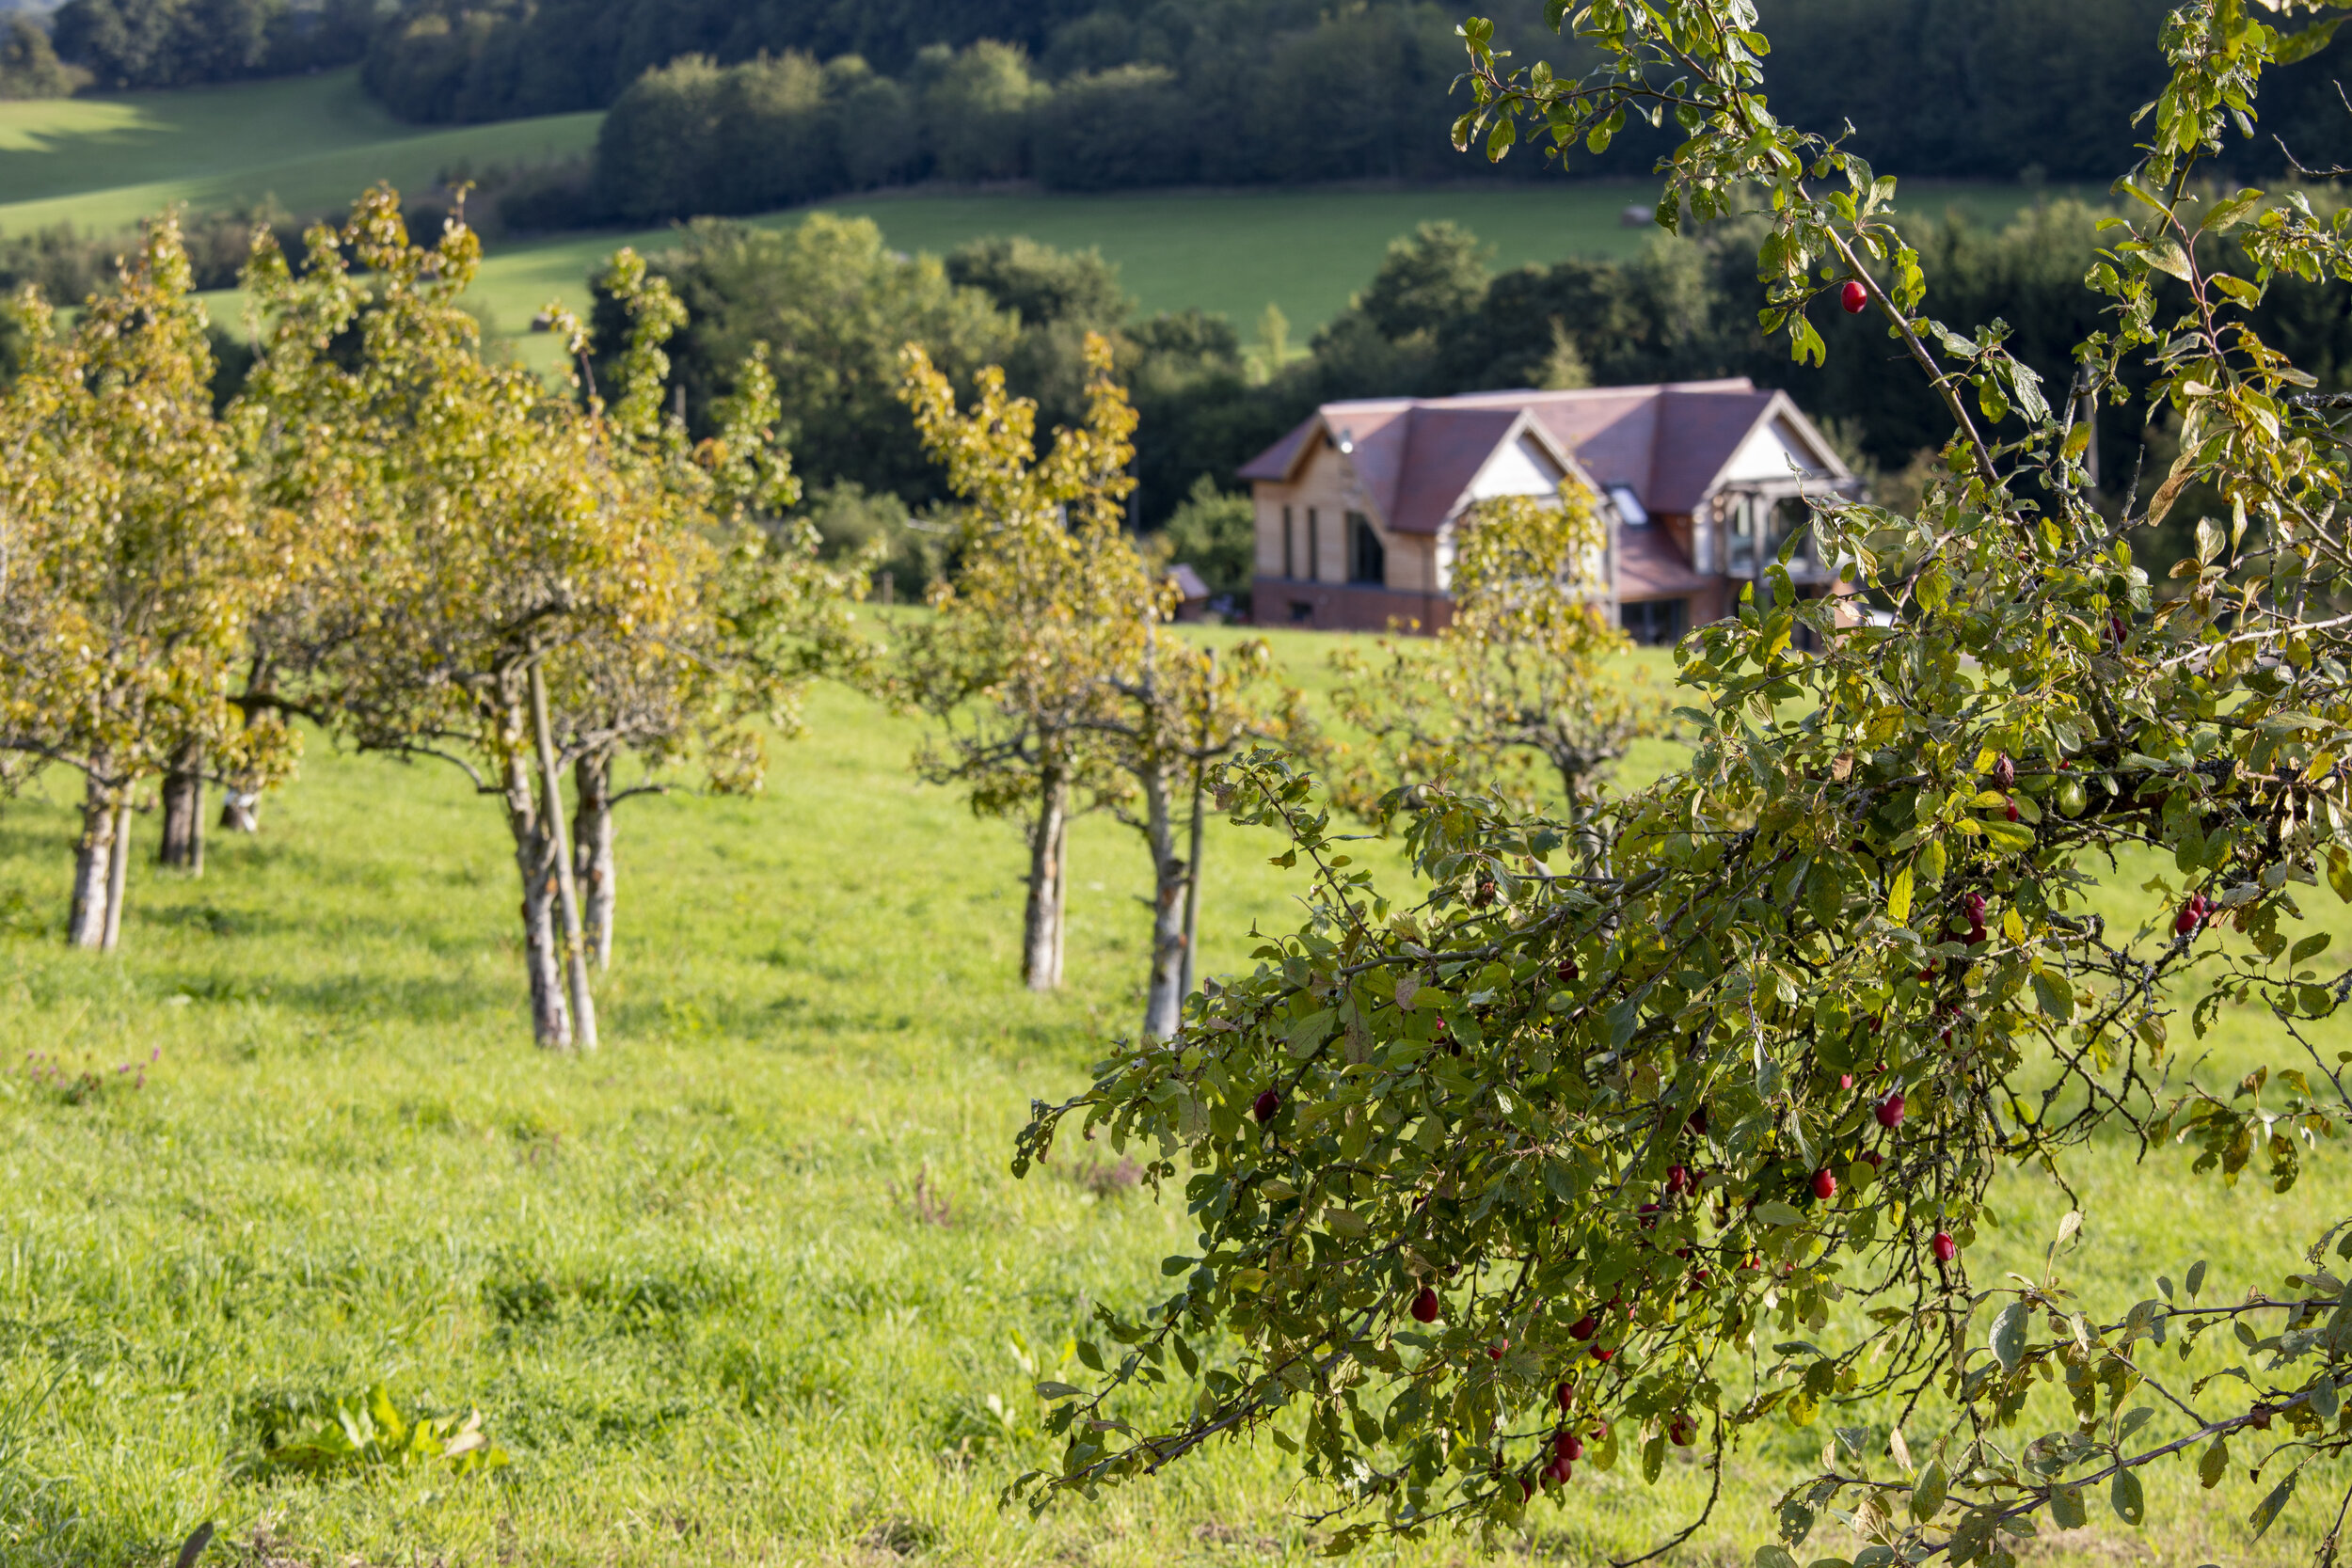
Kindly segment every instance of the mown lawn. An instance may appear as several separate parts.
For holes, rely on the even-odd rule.
[[[1031,1382],[1056,1373],[1091,1304],[1160,1290],[1159,1259],[1189,1246],[1180,1212],[1133,1189],[1107,1148],[1016,1183],[1006,1163],[1029,1099],[1071,1093],[1104,1037],[1130,1028],[1140,1003],[1145,861],[1132,833],[1096,818],[1076,834],[1069,990],[1041,999],[1018,988],[1019,841],[908,774],[917,727],[827,690],[759,800],[643,799],[626,808],[621,947],[602,990],[606,1048],[580,1060],[535,1053],[521,1004],[512,863],[494,805],[462,793],[453,772],[312,752],[253,840],[216,838],[200,881],[137,867],[121,956],[91,959],[60,947],[70,818],[56,780],[0,812],[0,1562],[151,1565],[204,1519],[223,1531],[207,1562],[637,1564],[1305,1562],[1315,1542],[1271,1449],[1220,1448],[1179,1471],[1035,1522],[994,1504],[1007,1479],[1048,1458]],[[2119,1144],[2084,1162],[2094,1302],[2115,1312],[2200,1255],[2213,1259],[2211,1295],[2278,1284],[2302,1237],[2352,1201],[2342,1152],[2323,1148],[2294,1196],[2185,1178],[2187,1155],[2166,1149],[2137,1168]],[[429,1466],[305,1479],[249,1470],[270,1418],[382,1382],[404,1409],[481,1414],[512,1465],[457,1480]],[[2145,1533],[2106,1519],[2036,1558],[2191,1564],[2292,1560],[2309,1552],[2333,1506],[2319,1477],[2259,1549],[2240,1524],[2258,1491],[2242,1477],[2202,1495],[2186,1465],[2156,1480]],[[1593,1469],[1502,1555],[1583,1563],[1648,1544],[1705,1493],[1696,1470],[1673,1465],[1660,1488]],[[1298,884],[1264,863],[1269,841],[1218,825],[1210,852],[1207,968],[1246,963],[1250,923],[1290,923]],[[1823,1433],[1778,1428],[1742,1448],[1725,1505],[1677,1560],[1741,1561],[1765,1535],[1760,1502],[1818,1452]],[[1980,1283],[2037,1263],[2060,1205],[2021,1181],[2002,1193],[2003,1229],[1972,1258]],[[1484,1561],[1476,1543],[1445,1539],[1370,1554],[1378,1562]],[[2262,1030],[2241,1016],[2216,1037],[2228,1072],[2263,1047]],[[1314,687],[1328,640],[1280,633],[1280,655]],[[1804,1555],[1851,1555],[1851,1540],[1825,1528]]]

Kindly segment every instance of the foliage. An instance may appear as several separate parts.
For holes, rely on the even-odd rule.
[[[0,404],[0,444],[11,453],[0,498],[0,751],[80,771],[87,787],[70,935],[78,945],[108,945],[119,921],[119,845],[133,792],[192,747],[264,782],[292,766],[294,737],[278,722],[249,723],[231,700],[232,673],[245,656],[248,627],[278,592],[274,560],[301,544],[290,515],[253,505],[239,434],[214,415],[207,325],[174,221],[151,224],[139,254],[124,262],[117,292],[92,299],[65,337],[37,290],[23,293],[16,308],[29,341],[24,370]]]
[[[912,503],[930,496],[935,480],[895,400],[899,347],[919,341],[949,375],[961,380],[1006,349],[1017,329],[980,294],[955,287],[933,258],[905,263],[890,255],[872,222],[816,214],[789,231],[775,232],[719,222],[694,224],[681,245],[649,259],[648,265],[687,309],[687,324],[669,343],[675,387],[683,388],[690,430],[699,436],[716,432],[720,410],[738,388],[740,370],[762,347],[780,404],[778,436],[813,484],[853,482],[868,492],[894,491]],[[592,319],[595,342],[612,346],[625,339],[627,313],[608,293],[599,295]],[[599,358],[595,374],[610,379],[611,361]]]
[[[484,1433],[479,1410],[470,1411],[465,1418],[404,1416],[384,1384],[376,1383],[362,1395],[336,1399],[325,1413],[287,1408],[246,1467],[251,1475],[293,1474],[314,1476],[382,1466],[412,1467],[438,1461],[458,1476],[486,1473],[509,1465],[511,1457]]]
[[[1035,449],[1036,404],[1007,393],[1002,368],[988,366],[977,374],[978,397],[968,412],[957,408],[953,386],[918,343],[905,346],[900,397],[913,412],[914,428],[963,505],[957,574],[930,593],[934,618],[904,640],[894,682],[899,700],[930,715],[937,730],[915,764],[927,781],[961,787],[977,816],[1027,816],[1030,859],[1022,974],[1032,989],[1050,990],[1061,983],[1068,823],[1074,809],[1117,788],[1115,771],[1089,729],[1105,700],[1104,682],[1137,665],[1165,600],[1123,528],[1136,414],[1111,375],[1110,344],[1092,335],[1086,342],[1089,407],[1084,425],[1059,428],[1042,458]]]
[[[361,56],[373,18],[373,0],[65,0],[52,21],[57,55],[87,69],[103,87],[113,89],[175,87],[343,65]]]
[[[60,62],[46,28],[18,13],[0,24],[0,99],[36,99],[70,96],[87,77]]]
[[[1255,574],[1255,536],[1254,507],[1248,496],[1221,491],[1214,475],[1203,473],[1196,479],[1190,491],[1157,534],[1170,561],[1190,565],[1200,575],[1213,598],[1224,596],[1245,604]]]
[[[1917,256],[1878,211],[1894,186],[1850,150],[1774,120],[1762,105],[1767,44],[1745,0],[1648,6],[1553,7],[1601,60],[1582,76],[1508,65],[1481,20],[1464,24],[1476,100],[1454,137],[1500,158],[1522,136],[1597,150],[1634,116],[1674,116],[1688,136],[1662,164],[1665,211],[1712,217],[1763,191],[1764,325],[1805,359],[1825,352],[1806,307],[1852,286],[1948,406],[1947,469],[1914,517],[1836,501],[1815,512],[1819,546],[1895,604],[1893,625],[1841,627],[1830,601],[1796,602],[1788,579],[1677,650],[1699,737],[1689,766],[1581,823],[1593,846],[1572,875],[1550,869],[1563,827],[1442,784],[1392,797],[1422,886],[1393,898],[1339,850],[1310,776],[1270,753],[1228,769],[1219,795],[1238,820],[1276,828],[1319,874],[1310,919],[1196,1009],[1178,1040],[1115,1049],[1088,1094],[1038,1111],[1014,1162],[1024,1171],[1070,1126],[1152,1156],[1148,1180],[1182,1180],[1200,1242],[1162,1265],[1174,1292],[1130,1313],[1102,1308],[1094,1390],[1051,1385],[1063,1455],[1010,1490],[1036,1502],[1157,1471],[1222,1435],[1265,1431],[1329,1500],[1332,1550],[1444,1524],[1514,1530],[1584,1462],[1660,1478],[1670,1449],[1701,1447],[1719,1488],[1731,1443],[1767,1423],[1890,1402],[1895,1432],[1837,1420],[1818,1478],[1785,1494],[1763,1568],[1786,1568],[1823,1515],[1851,1525],[1868,1562],[2008,1562],[2035,1513],[2080,1526],[2089,1486],[2138,1526],[2147,1466],[2197,1446],[2217,1481],[2235,1443],[2273,1484],[2249,1524],[2267,1530],[2310,1465],[2352,1444],[2336,1385],[2352,1370],[2328,1217],[2283,1295],[2084,1303],[2060,1259],[2088,1221],[2075,1202],[2042,1262],[1978,1281],[1995,1177],[2012,1170],[2072,1200],[2102,1137],[2153,1157],[2177,1137],[2232,1181],[2260,1154],[2280,1192],[2352,1104],[2316,1030],[2352,984],[2317,964],[2330,933],[2304,934],[2303,887],[2352,894],[2342,756],[2352,720],[2338,591],[2352,566],[2333,528],[2347,477],[2336,410],[2242,314],[2279,273],[2352,281],[2345,224],[2254,192],[2195,194],[2197,165],[2249,119],[2263,68],[2310,51],[2335,21],[2296,35],[2210,0],[2169,18],[2161,40],[2173,71],[2090,286],[2112,314],[2079,348],[2083,393],[2122,404],[2126,358],[2153,356],[2151,400],[2182,419],[2182,450],[2145,510],[2114,523],[2090,505],[2076,397],[2050,397],[1992,324],[1965,333],[1926,315]],[[2232,1005],[2252,1005],[2296,1064],[2217,1083],[2177,1049]],[[2142,843],[2171,854],[2157,911],[2134,930],[2092,914],[2093,866]],[[2195,484],[2225,499],[2159,601],[2133,544]],[[2157,1360],[2227,1323],[2252,1356],[2184,1388]],[[2040,1381],[2063,1377],[2074,1430],[2012,1436]],[[1178,1374],[1192,1402],[1178,1419],[1125,1415],[1130,1395]],[[2238,228],[2251,276],[2216,264]]]
[[[1433,639],[1385,637],[1374,660],[1348,647],[1331,656],[1343,682],[1333,699],[1338,717],[1368,736],[1362,752],[1332,757],[1329,780],[1334,798],[1358,814],[1381,819],[1409,785],[1442,782],[1510,800],[1528,812],[1546,802],[1570,823],[1581,822],[1597,802],[1598,787],[1636,737],[1655,727],[1661,703],[1625,690],[1605,667],[1631,644],[1603,615],[1595,595],[1605,589],[1606,531],[1587,493],[1572,483],[1552,499],[1508,496],[1473,504],[1458,529],[1452,579],[1453,619]]]

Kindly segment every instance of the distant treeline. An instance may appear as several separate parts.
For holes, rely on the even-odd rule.
[[[56,53],[87,71],[100,88],[165,88],[286,74],[351,62],[363,56],[378,17],[374,0],[69,0],[53,14],[52,28]]]
[[[818,216],[782,233],[705,221],[681,247],[654,259],[690,309],[691,325],[672,345],[691,420],[700,428],[754,344],[767,342],[786,403],[788,439],[818,523],[846,548],[883,531],[898,540],[899,581],[910,588],[935,567],[924,531],[903,521],[946,499],[893,395],[898,345],[914,338],[961,381],[982,363],[1005,363],[1014,387],[1041,400],[1041,428],[1081,416],[1077,348],[1086,330],[1109,332],[1139,410],[1137,522],[1153,528],[1200,499],[1199,481],[1235,489],[1234,470],[1323,402],[1350,397],[1745,375],[1789,390],[1891,499],[1900,500],[1948,424],[1911,364],[1865,319],[1846,318],[1826,301],[1812,313],[1833,347],[1826,370],[1801,369],[1757,333],[1753,228],[1729,225],[1695,241],[1661,238],[1629,261],[1573,260],[1493,274],[1473,236],[1440,224],[1397,243],[1357,301],[1315,335],[1309,354],[1275,369],[1264,343],[1248,344],[1220,317],[1141,314],[1099,254],[1060,252],[1022,240],[977,241],[941,259],[895,259],[871,223]],[[1955,325],[2005,320],[2015,350],[2062,392],[2074,343],[2101,325],[2096,299],[2080,286],[2097,245],[2096,212],[2074,202],[2051,202],[2000,233],[1947,222],[1914,223],[1931,289],[1928,309]],[[2273,282],[2254,325],[2331,388],[2352,388],[2352,319],[2340,295],[2286,277]],[[2135,404],[2102,415],[2099,453],[2109,488],[2120,488],[2144,443],[2151,482],[2171,460],[2174,432]]]
[[[419,120],[482,119],[612,104],[616,112],[599,157],[596,194],[626,214],[725,212],[905,180],[1025,177],[1066,189],[1367,178],[1463,178],[1481,166],[1447,148],[1448,87],[1463,60],[1452,30],[1468,5],[1384,0],[1340,8],[1296,0],[1170,0],[1090,7],[1074,0],[960,6],[737,4],[735,0],[417,0],[376,31],[366,81],[394,113]],[[2166,68],[2154,43],[2169,0],[1763,0],[1772,106],[1786,119],[1835,133],[1847,119],[1878,166],[1915,175],[2107,180],[2133,159],[2130,116],[2161,87]],[[2264,136],[2231,152],[2249,172],[2283,167],[2274,132],[2313,167],[2352,154],[2352,128],[2333,90],[2332,51],[2265,80]],[[1575,67],[1578,53],[1541,28],[1537,0],[1481,5],[1520,54]],[[1645,170],[1663,139],[1647,132],[1622,138],[1610,162],[1619,171]],[[1542,160],[1522,150],[1499,173],[1534,174]]]

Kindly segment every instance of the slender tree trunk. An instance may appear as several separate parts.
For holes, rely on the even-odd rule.
[[[581,894],[583,925],[591,955],[597,969],[610,967],[617,891],[612,793],[612,757],[583,756],[575,762],[576,811],[573,832],[575,878]]]
[[[540,775],[545,794],[544,819],[553,841],[575,1044],[582,1053],[597,1050],[598,1035],[577,886],[574,879],[560,786],[560,773],[553,745],[543,669],[535,662],[529,669],[528,677]]]
[[[523,891],[521,912],[535,1043],[549,1051],[569,1049],[572,1034],[558,948],[556,907],[556,854],[552,839],[542,824],[530,762],[519,748],[510,748],[501,784]]]
[[[1168,768],[1154,766],[1140,774],[1147,811],[1145,830],[1154,865],[1155,879],[1151,970],[1142,1031],[1145,1039],[1173,1039],[1181,1026],[1184,964],[1184,922],[1190,866],[1178,853],[1174,815],[1174,782]]]
[[[118,818],[110,793],[94,779],[87,780],[82,835],[76,847],[75,871],[68,931],[69,943],[81,949],[99,950],[104,945],[114,844]]]
[[[110,953],[118,949],[126,894],[128,866],[131,858],[130,844],[131,807],[127,789],[117,807],[108,873],[108,891],[102,949]]]
[[[1041,991],[1057,990],[1062,980],[1066,895],[1066,857],[1070,790],[1069,779],[1057,768],[1049,768],[1041,779],[1038,812],[1030,832],[1030,862],[1025,926],[1023,978],[1029,990]]]
[[[1204,762],[1196,759],[1193,769],[1190,806],[1188,870],[1184,887],[1183,934],[1183,958],[1180,997],[1189,997],[1199,987],[1197,956],[1205,815]]]
[[[166,776],[161,794],[161,838],[158,859],[162,864],[200,876],[203,869],[202,758],[200,749],[190,745],[175,758],[175,768]]]

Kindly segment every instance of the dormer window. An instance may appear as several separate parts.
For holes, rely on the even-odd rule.
[[[1649,515],[1631,488],[1626,485],[1608,486],[1607,494],[1616,509],[1622,525],[1630,528],[1647,527],[1650,520]]]

